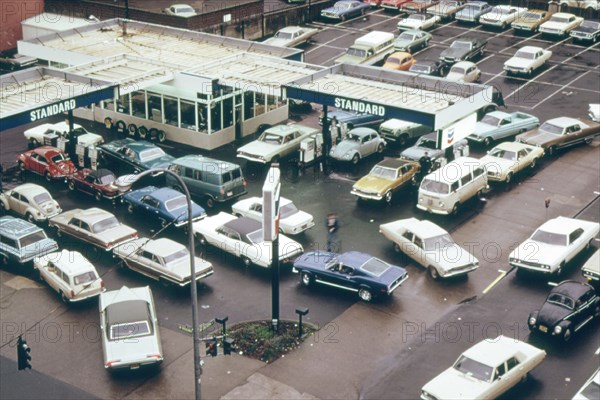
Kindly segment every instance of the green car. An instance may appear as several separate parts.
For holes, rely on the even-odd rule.
[[[406,30],[400,34],[398,38],[395,39],[393,46],[396,51],[403,51],[413,53],[415,50],[425,48],[428,44],[432,37],[432,34],[419,30]]]

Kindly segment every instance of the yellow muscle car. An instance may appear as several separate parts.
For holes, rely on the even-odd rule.
[[[416,184],[416,176],[420,169],[419,163],[415,162],[391,158],[382,161],[373,167],[369,174],[365,176],[355,183],[350,193],[361,199],[368,199],[380,201],[384,200],[388,203],[392,203],[393,194],[408,184]]]

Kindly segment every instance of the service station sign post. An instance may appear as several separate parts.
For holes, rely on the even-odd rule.
[[[279,205],[281,184],[279,164],[272,163],[262,188],[263,208],[263,240],[271,243],[272,296],[272,327],[274,332],[278,332],[279,320],[279,282],[280,278],[279,271],[279,242],[278,238],[279,224]]]

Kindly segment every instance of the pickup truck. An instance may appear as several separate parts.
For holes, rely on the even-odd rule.
[[[503,68],[508,75],[512,73],[519,74],[526,74],[530,76],[533,74],[533,71],[543,66],[549,60],[552,55],[552,51],[543,49],[535,46],[525,46],[517,51],[514,56],[505,62]]]
[[[419,137],[432,131],[431,127],[407,121],[396,119],[390,119],[380,125],[379,130],[380,135],[388,142],[394,143],[400,146],[405,146],[410,139]]]
[[[538,128],[516,136],[516,141],[544,148],[547,154],[551,156],[555,154],[556,150],[581,143],[590,144],[596,136],[600,136],[600,124],[594,122],[589,120],[566,117],[558,117],[545,122]]]
[[[485,115],[482,120],[476,123],[475,132],[467,137],[468,140],[484,144],[485,146],[489,146],[495,141],[534,129],[540,125],[539,119],[532,115],[520,112],[509,113],[498,111],[494,111]]]

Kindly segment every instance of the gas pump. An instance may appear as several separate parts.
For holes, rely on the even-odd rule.
[[[88,155],[90,159],[90,165],[92,170],[97,170],[97,163],[98,151],[95,146],[92,146],[88,148]]]
[[[85,153],[86,149],[84,145],[77,143],[75,147],[75,152],[78,158],[78,163],[79,167],[83,168],[85,164]]]
[[[300,145],[299,156],[299,160],[302,168],[313,163],[321,157],[322,151],[323,137],[321,133],[319,133],[312,136],[301,141]]]

